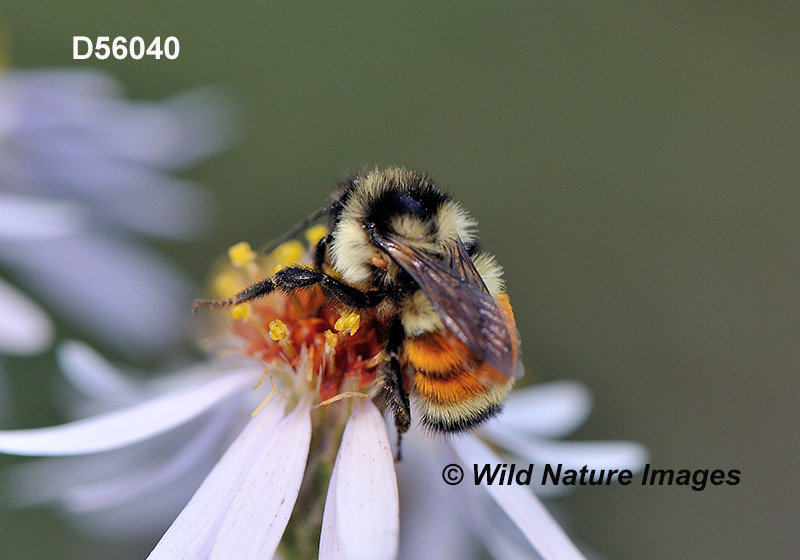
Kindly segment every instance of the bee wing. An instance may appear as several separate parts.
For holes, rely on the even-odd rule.
[[[515,375],[515,366],[512,355],[512,344],[510,334],[503,317],[460,240],[453,246],[448,262],[436,258],[421,250],[412,248],[398,241],[392,235],[380,236],[373,232],[373,239],[396,263],[408,273],[428,297],[450,331],[480,358],[497,371],[508,376]]]

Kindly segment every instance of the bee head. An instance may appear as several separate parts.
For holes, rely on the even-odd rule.
[[[381,170],[375,169],[348,180],[338,194],[334,204],[338,209],[333,217],[331,251],[332,264],[345,280],[354,284],[363,284],[392,281],[401,273],[400,269],[375,243],[376,236],[390,236],[398,242],[417,250],[422,250],[433,255],[444,254],[445,247],[459,239],[465,242],[472,241],[474,222],[463,209],[425,175],[399,168]]]

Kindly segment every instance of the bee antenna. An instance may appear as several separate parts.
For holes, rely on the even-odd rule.
[[[268,254],[275,250],[280,245],[296,237],[298,233],[323,216],[328,213],[330,207],[326,206],[316,211],[303,220],[298,223],[277,239],[268,244],[263,251],[264,254]]]

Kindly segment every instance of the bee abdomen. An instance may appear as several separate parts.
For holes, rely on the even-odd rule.
[[[422,423],[437,431],[459,431],[471,428],[499,412],[502,404],[514,380],[499,373],[482,361],[462,342],[450,335],[442,332],[435,332],[405,340],[404,355],[408,370],[412,372],[413,388]]]

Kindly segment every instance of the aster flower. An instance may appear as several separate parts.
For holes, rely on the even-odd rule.
[[[185,322],[180,319],[191,290],[185,277],[168,261],[130,241],[130,233],[180,239],[195,234],[208,212],[207,199],[195,184],[169,175],[223,147],[231,137],[231,115],[221,94],[213,89],[195,90],[161,102],[136,102],[124,100],[119,82],[97,70],[54,70],[0,71],[0,262],[14,273],[14,279],[97,336],[129,351],[170,347],[181,334]],[[2,279],[0,283],[0,351],[31,354],[50,345],[53,325],[45,313]]]
[[[358,317],[342,316],[329,306],[318,289],[291,298],[273,297],[234,310],[224,318],[229,335],[216,343],[240,354],[168,376],[158,382],[136,383],[117,372],[86,347],[72,342],[59,352],[63,368],[74,385],[90,397],[94,408],[112,405],[107,412],[57,427],[1,433],[1,449],[14,454],[60,456],[13,472],[11,487],[23,490],[27,503],[58,502],[73,511],[103,513],[86,517],[90,523],[107,522],[109,507],[122,516],[137,511],[148,498],[169,499],[159,493],[174,490],[173,486],[225,444],[231,443],[153,552],[152,558],[252,557],[258,554],[271,557],[280,543],[286,557],[316,556],[317,544],[305,537],[309,531],[319,535],[324,524],[322,555],[371,546],[389,559],[397,548],[398,502],[392,452],[382,415],[359,389],[370,383],[379,362],[375,330],[359,324]],[[240,267],[219,274],[216,284],[224,293],[251,282],[254,275],[263,273],[253,252],[240,246],[232,250],[233,261]],[[297,245],[286,244],[261,266],[269,270],[282,263],[298,261]],[[165,458],[163,450],[183,438],[182,448]],[[254,418],[242,428],[242,418],[254,411]],[[329,505],[325,506],[325,489],[330,482]],[[228,436],[238,429],[242,432],[230,443]],[[352,500],[363,492],[368,500]],[[357,530],[346,529],[357,522]]]
[[[115,522],[130,529],[123,519],[154,520],[146,511],[172,512],[186,503],[149,558],[269,558],[278,553],[284,558],[396,558],[401,531],[395,465],[385,420],[367,395],[382,355],[370,317],[336,312],[317,287],[285,297],[275,294],[213,315],[217,323],[209,332],[225,334],[205,340],[218,357],[208,363],[146,383],[131,381],[84,346],[73,343],[60,350],[62,368],[76,387],[107,411],[60,426],[0,433],[0,450],[7,453],[54,457],[13,470],[11,484],[28,503],[55,502],[94,521]],[[489,496],[504,510],[527,546],[533,545],[543,559],[584,558],[533,495],[523,487],[489,489]],[[303,247],[295,241],[282,245],[270,257],[261,257],[243,243],[230,249],[230,262],[221,266],[214,283],[217,297],[225,298],[281,266],[302,261]],[[467,436],[438,447],[457,451],[466,463],[500,461],[477,436]],[[509,426],[548,436],[545,420],[530,426],[521,415],[531,403],[529,394],[523,392],[519,406],[511,399]],[[439,540],[450,544],[449,536],[461,534],[467,526],[451,508],[444,520],[454,527]],[[425,476],[440,476],[441,465],[425,463],[410,453],[400,467],[422,465]],[[190,500],[185,488],[196,473],[208,473]],[[307,233],[312,247],[324,231],[314,228]],[[566,410],[549,433],[564,431]],[[403,558],[446,558],[412,551]],[[541,451],[548,443],[529,438],[529,443]],[[408,438],[408,451],[415,449],[413,438]],[[490,426],[483,437],[492,438]],[[249,412],[253,417],[242,425]]]

